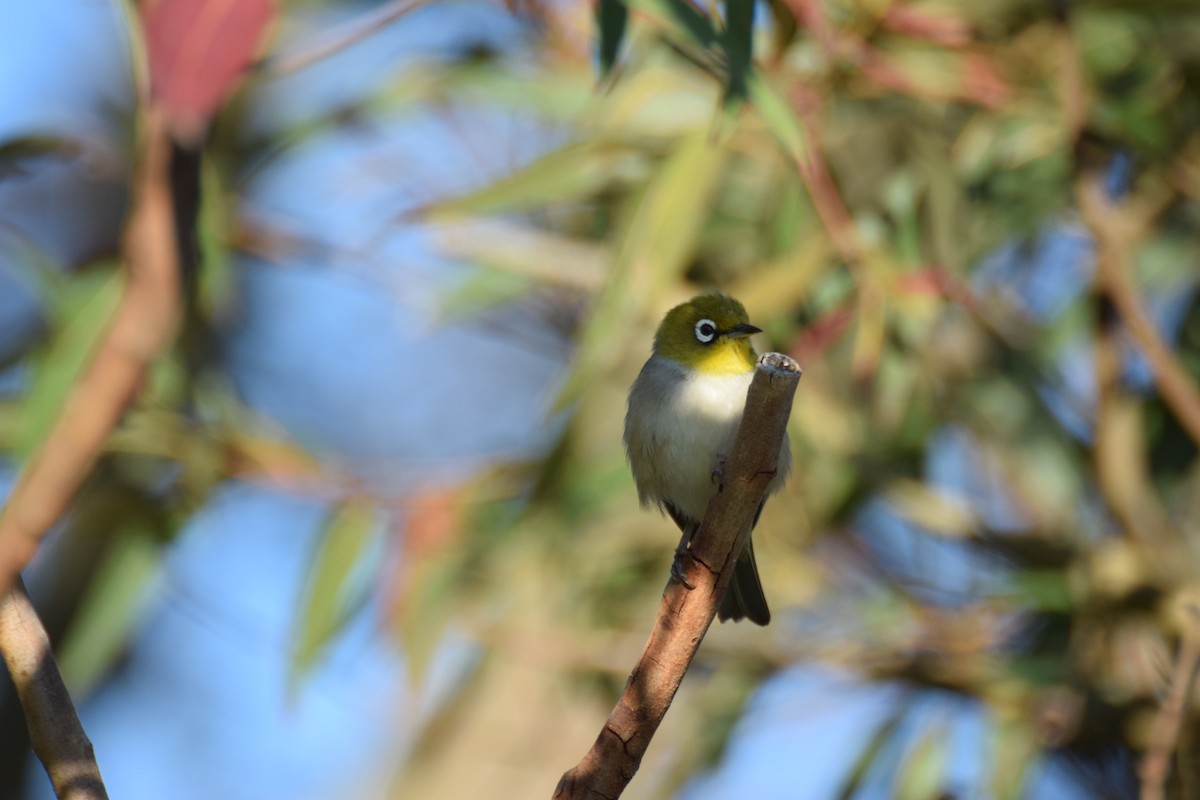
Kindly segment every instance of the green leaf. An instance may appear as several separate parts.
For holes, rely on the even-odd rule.
[[[607,77],[614,67],[627,26],[628,8],[622,0],[599,0],[596,7],[596,17],[599,36],[599,49],[600,73],[602,78]]]
[[[68,283],[59,296],[53,316],[62,321],[62,325],[38,361],[31,386],[21,405],[21,414],[14,452],[21,459],[26,459],[44,439],[61,411],[68,393],[85,369],[102,339],[119,302],[124,282],[118,273],[85,273]]]
[[[617,250],[617,276],[634,280],[635,284],[651,288],[655,296],[676,283],[686,270],[703,227],[708,220],[728,155],[724,148],[712,142],[705,131],[700,131],[681,141],[664,163],[644,194]]]
[[[991,796],[999,800],[1017,800],[1026,796],[1025,790],[1030,766],[1037,757],[1038,749],[1036,736],[1023,721],[1011,720],[1001,720],[991,731],[991,746],[993,757]]]
[[[405,654],[412,686],[422,686],[432,660],[444,638],[458,592],[462,586],[461,554],[456,551],[421,555],[413,560],[403,610],[396,617],[396,633]]]
[[[14,177],[22,177],[32,173],[31,163],[36,161],[51,158],[62,160],[75,159],[82,151],[80,144],[74,141],[50,136],[25,136],[8,140],[0,144],[0,181]]]
[[[72,694],[84,694],[99,681],[119,658],[138,622],[137,608],[158,568],[161,538],[149,522],[134,519],[129,521],[118,529],[57,653],[58,666]]]
[[[1077,604],[1071,590],[1069,576],[1062,571],[1049,569],[1043,570],[1028,569],[1014,573],[1011,579],[1016,595],[1014,599],[1025,606],[1043,611],[1051,611],[1069,613],[1076,609]]]
[[[365,498],[354,498],[339,505],[328,517],[311,563],[293,646],[289,685],[293,688],[312,666],[331,640],[359,607],[365,597],[364,583],[356,578],[356,569],[365,553],[376,538],[377,526],[376,507]]]
[[[201,313],[209,319],[215,318],[232,305],[236,291],[233,264],[229,251],[232,227],[230,197],[224,186],[220,172],[213,159],[204,159],[201,165],[200,177],[201,183],[199,213],[197,223],[198,244],[200,252],[199,275],[199,304]]]
[[[786,0],[768,0],[772,16],[774,35],[774,49],[776,55],[782,54],[795,38],[799,28],[795,14]]]
[[[512,174],[497,180],[475,192],[426,207],[417,213],[433,219],[461,214],[483,214],[526,211],[554,204],[583,200],[594,196],[614,183],[640,174],[641,156],[624,147],[610,144],[588,142],[569,145],[540,158]]]
[[[728,73],[724,103],[727,111],[731,111],[742,105],[748,98],[747,79],[753,65],[753,22],[755,6],[755,0],[725,0],[726,27],[723,36],[728,58]]]
[[[623,352],[625,335],[645,308],[655,305],[669,288],[677,285],[690,262],[704,224],[708,220],[728,155],[725,149],[711,142],[706,132],[700,131],[681,141],[656,174],[628,216],[617,246],[612,273],[596,304],[588,324],[581,335],[575,368],[559,397],[559,407],[573,400],[597,375],[611,367]],[[641,303],[629,302],[636,297]]]
[[[631,0],[630,6],[652,17],[668,22],[680,33],[704,50],[717,50],[721,44],[720,37],[712,19],[687,0]]]
[[[943,725],[933,725],[925,733],[904,761],[896,780],[894,797],[898,800],[932,800],[941,796],[940,791],[949,755],[949,744]]]
[[[838,800],[846,800],[855,796],[870,772],[872,766],[893,740],[907,708],[907,704],[901,703],[895,705],[886,718],[872,731],[863,733],[865,741],[851,765],[846,779],[838,795]]]
[[[748,95],[757,113],[767,127],[776,138],[790,157],[797,160],[805,158],[808,150],[807,137],[804,130],[791,107],[760,72],[750,71],[746,77]]]

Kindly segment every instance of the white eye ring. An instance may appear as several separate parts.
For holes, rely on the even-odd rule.
[[[704,344],[711,343],[716,336],[717,328],[714,322],[708,319],[701,319],[695,323],[694,330],[695,337],[699,342]]]

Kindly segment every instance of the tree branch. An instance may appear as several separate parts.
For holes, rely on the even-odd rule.
[[[302,70],[358,43],[405,15],[427,4],[427,0],[393,0],[375,10],[336,29],[318,41],[301,45],[294,52],[272,56],[260,62],[258,69],[272,77],[279,77]]]
[[[48,637],[19,579],[0,601],[0,652],[14,684],[22,707],[34,751],[43,764],[59,800],[106,800],[108,796],[101,777],[92,746],[81,725],[53,657]]]
[[[1168,694],[1158,711],[1151,730],[1150,741],[1140,766],[1141,800],[1164,800],[1171,759],[1177,745],[1192,684],[1200,657],[1200,640],[1194,631],[1189,629],[1185,632],[1175,663]],[[1185,610],[1191,616],[1193,628],[1200,620],[1196,606],[1192,605]]]
[[[1152,220],[1162,208],[1162,197],[1116,202],[1111,198],[1098,175],[1084,177],[1078,188],[1078,200],[1083,219],[1091,231],[1096,243],[1096,264],[1098,285],[1108,296],[1126,328],[1150,364],[1160,396],[1193,441],[1200,445],[1200,392],[1183,366],[1162,339],[1139,298],[1129,275],[1134,255]]]
[[[777,468],[778,456],[801,371],[796,362],[783,354],[769,353],[761,357],[750,388],[741,426],[726,464],[722,486],[710,502],[703,521],[681,563],[693,590],[676,581],[668,582],[652,632],[620,698],[590,751],[578,764],[563,775],[553,795],[556,800],[616,800],[633,777],[715,615],[732,575],[739,554],[747,543],[754,518]]]
[[[137,393],[148,364],[173,337],[178,318],[180,275],[169,173],[171,146],[164,118],[153,111],[146,116],[144,156],[135,187],[135,202],[125,234],[126,283],[121,302],[91,361],[71,391],[49,433],[27,463],[0,516],[0,595],[7,593],[21,569],[28,563],[45,533],[64,512],[71,499],[91,470],[105,440]]]

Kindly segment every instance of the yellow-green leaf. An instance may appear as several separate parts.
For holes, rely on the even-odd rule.
[[[54,315],[66,320],[36,364],[32,384],[21,404],[21,412],[15,448],[17,458],[26,459],[44,438],[62,409],[67,394],[83,372],[96,350],[119,303],[123,281],[118,273],[87,273],[70,282],[57,300],[60,307]]]
[[[205,159],[200,170],[201,183],[199,216],[197,230],[200,255],[199,288],[199,303],[201,312],[210,319],[217,317],[232,305],[236,291],[233,264],[229,251],[232,205],[218,168],[213,161]]]
[[[667,24],[675,30],[682,40],[691,39],[694,44],[705,50],[716,49],[720,43],[720,38],[715,25],[710,17],[687,0],[629,0],[629,5],[651,18]]]
[[[934,725],[929,728],[906,758],[897,777],[894,797],[898,800],[935,800],[943,795],[940,792],[949,754],[949,745],[944,727],[940,725]]]
[[[311,668],[320,654],[357,608],[364,595],[362,582],[354,580],[356,569],[362,557],[376,537],[377,522],[375,505],[364,498],[354,498],[338,506],[330,515],[316,548],[310,568],[294,641],[289,682],[292,686]]]
[[[138,622],[137,607],[157,569],[160,552],[160,538],[149,523],[135,519],[129,521],[118,529],[88,590],[79,611],[75,616],[57,654],[58,666],[69,689],[75,695],[84,694],[99,681],[120,656]]]
[[[806,157],[808,147],[806,134],[789,103],[781,96],[761,73],[752,70],[746,77],[747,92],[758,115],[788,154],[794,159],[800,159]]]
[[[920,482],[901,478],[891,482],[885,494],[887,501],[900,516],[932,533],[951,538],[960,538],[974,536],[979,528],[979,521],[966,500],[947,495]]]
[[[401,613],[396,615],[396,632],[404,651],[412,684],[418,687],[422,685],[427,669],[443,638],[450,619],[461,572],[461,563],[456,554],[443,552],[414,558],[409,570],[409,579]]]
[[[642,157],[626,147],[610,144],[588,142],[570,145],[541,157],[510,175],[501,178],[474,192],[426,207],[421,212],[428,218],[436,219],[463,214],[485,214],[523,211],[588,198],[616,182],[640,176]]]
[[[664,162],[629,214],[617,245],[612,271],[580,340],[575,369],[560,396],[560,405],[568,402],[599,373],[607,369],[620,357],[625,341],[624,335],[646,307],[654,307],[669,288],[677,285],[694,252],[702,228],[710,215],[714,194],[719,186],[727,156],[726,149],[712,142],[702,130],[684,139]]]
[[[625,33],[628,19],[628,9],[623,0],[599,0],[596,6],[596,20],[598,35],[598,53],[601,77],[607,77],[615,65]]]

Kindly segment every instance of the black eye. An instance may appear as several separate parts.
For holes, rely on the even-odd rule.
[[[695,336],[698,341],[705,344],[712,342],[715,337],[717,330],[715,323],[707,319],[701,319],[695,324],[694,329]]]

